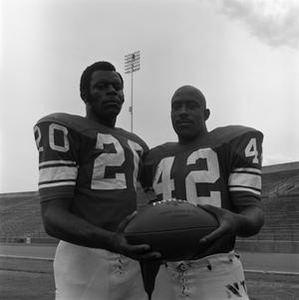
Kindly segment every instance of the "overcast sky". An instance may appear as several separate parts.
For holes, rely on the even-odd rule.
[[[130,115],[128,110],[131,99],[131,76],[124,74],[124,56],[139,49],[141,54],[141,69],[134,74],[134,132],[140,135],[151,147],[176,138],[170,123],[170,99],[175,89],[185,84],[196,85],[205,95],[212,114],[207,124],[209,130],[219,126],[238,124],[254,127],[264,132],[264,165],[299,161],[299,0],[229,0],[225,1],[199,0],[5,0],[0,1],[0,66],[1,70],[0,77],[1,108],[0,113],[0,193],[37,190],[38,170],[38,157],[32,129],[38,119],[47,114],[60,111],[84,115],[86,110],[79,96],[79,79],[86,66],[98,60],[110,60],[124,76],[126,102],[116,125],[130,130]]]

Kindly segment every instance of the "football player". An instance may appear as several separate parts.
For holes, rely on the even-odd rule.
[[[171,118],[173,127],[178,137],[178,142],[169,142],[150,150],[145,160],[142,178],[143,185],[148,192],[153,188],[157,200],[169,199],[173,198],[185,200],[202,207],[215,215],[219,223],[219,227],[214,231],[200,240],[198,252],[191,261],[169,262],[161,265],[155,282],[155,288],[152,296],[152,300],[174,300],[178,299],[201,300],[248,299],[243,270],[239,257],[234,251],[236,236],[247,237],[258,233],[264,223],[264,216],[260,205],[261,195],[261,178],[262,144],[263,136],[261,132],[252,128],[240,126],[230,126],[217,128],[209,132],[206,125],[210,112],[206,105],[205,97],[200,90],[192,86],[184,86],[175,91],[171,101]],[[144,270],[147,279],[147,286],[149,290],[153,289],[154,282],[146,263]]]
[[[54,263],[54,271],[57,300],[99,300],[148,299],[144,290],[138,260],[151,260],[159,257],[159,253],[151,252],[148,245],[129,245],[123,234],[124,227],[134,216],[136,208],[136,184],[139,176],[142,159],[148,148],[144,141],[137,136],[115,126],[116,120],[124,102],[123,79],[112,64],[105,62],[96,62],[85,69],[81,76],[80,87],[81,97],[86,105],[86,117],[61,113],[57,113],[46,116],[39,120],[34,128],[36,142],[39,153],[39,190],[43,223],[48,234],[60,240],[56,252]]]

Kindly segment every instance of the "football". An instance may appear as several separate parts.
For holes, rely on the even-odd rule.
[[[200,239],[214,230],[218,227],[218,222],[214,215],[199,207],[186,201],[182,200],[171,199],[156,202],[148,206],[134,217],[124,230],[125,236],[129,243],[134,244],[146,244],[150,245],[152,250],[160,252],[163,260],[172,261],[177,261],[191,259],[200,252],[199,243]]]

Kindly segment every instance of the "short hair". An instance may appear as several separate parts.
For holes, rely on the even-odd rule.
[[[98,70],[107,71],[114,71],[118,74],[123,86],[123,79],[120,73],[117,72],[115,67],[114,66],[114,65],[109,62],[105,61],[98,61],[100,62],[96,62],[86,68],[83,72],[81,76],[80,83],[80,93],[82,100],[83,91],[88,91],[90,82],[91,76],[93,72]]]
[[[176,94],[186,90],[193,91],[198,95],[200,100],[203,104],[204,108],[206,108],[206,99],[202,91],[195,87],[196,86],[189,85],[186,85],[182,86],[175,91],[172,97],[172,100]]]

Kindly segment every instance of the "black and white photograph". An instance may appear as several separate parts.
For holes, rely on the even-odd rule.
[[[299,300],[299,0],[0,0],[0,298],[4,300],[252,300]]]

